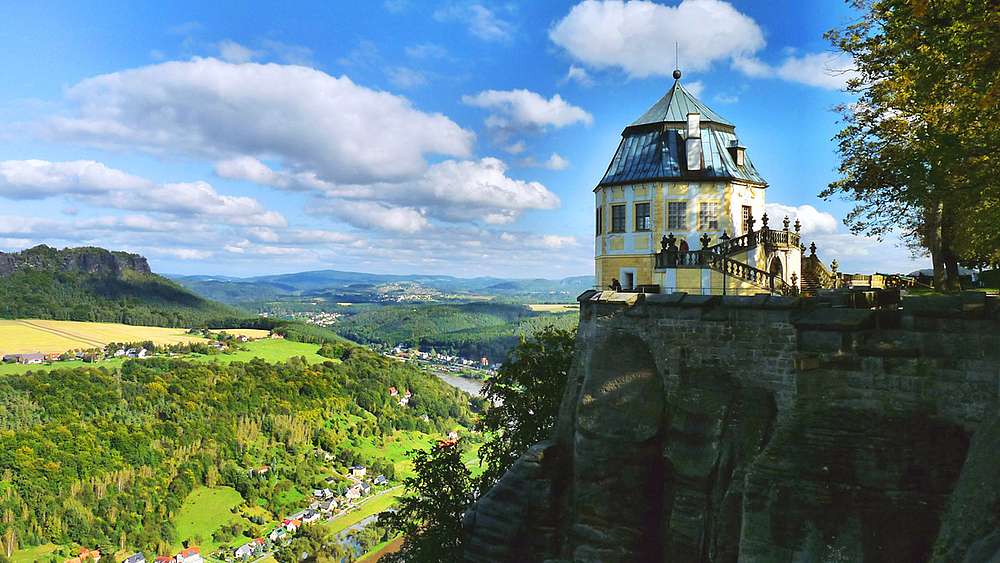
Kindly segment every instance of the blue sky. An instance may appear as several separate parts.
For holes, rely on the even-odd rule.
[[[386,273],[438,273],[462,276],[559,277],[593,273],[593,190],[614,154],[623,129],[670,89],[676,42],[685,86],[731,123],[769,186],[766,197],[775,219],[785,214],[802,218],[806,239],[816,241],[823,260],[837,259],[844,271],[911,271],[925,262],[912,262],[905,247],[850,235],[841,223],[851,204],[821,201],[816,195],[836,176],[834,105],[851,100],[841,89],[850,63],[835,58],[822,34],[852,16],[844,1],[723,2],[719,0],[538,2],[432,2],[388,0],[381,2],[83,2],[19,3],[6,8],[0,39],[0,249],[13,252],[42,242],[56,247],[90,245],[142,253],[157,272],[250,275],[328,268]]]

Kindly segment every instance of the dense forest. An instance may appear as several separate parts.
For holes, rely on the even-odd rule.
[[[206,326],[219,323],[223,319],[245,319],[248,314],[228,306],[205,299],[158,275],[127,270],[118,274],[102,271],[91,273],[84,272],[25,268],[0,277],[0,318],[33,318],[101,322],[113,322],[126,324],[176,327]]]
[[[446,433],[457,423],[471,425],[467,396],[418,370],[353,345],[326,345],[325,352],[336,359],[312,366],[295,357],[279,365],[257,360],[227,365],[160,358],[126,362],[120,369],[92,368],[61,369],[0,377],[0,464],[0,539],[6,547],[23,548],[49,541],[64,545],[74,542],[110,553],[126,548],[160,554],[183,538],[177,538],[171,521],[189,493],[197,486],[227,485],[235,488],[247,502],[280,514],[291,508],[283,491],[318,486],[329,472],[317,451],[329,452],[342,467],[360,463],[390,475],[391,463],[383,458],[364,458],[359,452],[359,440],[379,440],[401,428]],[[392,386],[413,391],[409,406],[400,408],[388,390]],[[272,469],[262,476],[251,470],[265,464]]]
[[[452,305],[433,304],[387,306],[365,311],[344,319],[333,327],[340,335],[359,343],[415,347],[425,350],[432,348],[439,352],[470,358],[486,357],[493,363],[501,362],[510,348],[517,343],[520,336],[530,335],[548,324],[567,329],[577,324],[578,313],[553,314],[533,311],[525,305],[485,302]]]

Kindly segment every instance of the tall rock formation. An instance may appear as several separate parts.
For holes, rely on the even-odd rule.
[[[9,275],[18,270],[27,269],[73,272],[87,274],[106,274],[118,278],[124,271],[134,271],[140,273],[149,274],[151,271],[146,259],[140,255],[94,247],[67,248],[59,250],[43,244],[20,252],[12,253],[0,252],[0,276]]]
[[[981,294],[945,299],[916,299],[882,310],[839,307],[800,298],[614,294],[589,292],[581,296],[581,317],[574,362],[552,438],[533,447],[466,515],[468,562],[571,562],[786,563],[813,561],[892,562],[981,561],[1000,551],[996,495],[975,495],[978,487],[1000,488],[991,442],[975,433],[985,424],[994,426],[1000,376],[996,301]]]

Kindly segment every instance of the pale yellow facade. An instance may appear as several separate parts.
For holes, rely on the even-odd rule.
[[[735,182],[710,181],[706,182],[659,182],[597,188],[595,192],[599,229],[595,237],[596,280],[598,287],[609,288],[615,278],[627,289],[640,286],[660,286],[707,293],[722,292],[721,273],[718,284],[707,280],[703,283],[701,273],[687,270],[678,270],[676,283],[665,283],[663,272],[655,272],[655,254],[661,250],[661,239],[668,234],[676,236],[678,246],[683,239],[691,251],[701,248],[701,235],[708,234],[712,244],[717,244],[724,233],[730,237],[744,234],[743,207],[747,206],[757,222],[764,212],[764,187]],[[670,224],[668,220],[668,206],[671,202],[684,204],[682,224]],[[649,229],[644,229],[637,222],[637,205],[649,204]],[[620,206],[624,212],[624,222],[613,219],[614,208]],[[702,203],[715,205],[715,213],[702,214]],[[740,259],[752,259],[754,267],[763,268],[759,257],[748,257],[745,252]],[[733,290],[743,290],[742,286],[730,280]]]

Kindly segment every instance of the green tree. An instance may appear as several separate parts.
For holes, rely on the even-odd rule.
[[[853,58],[859,74],[848,82],[848,91],[858,95],[857,102],[837,107],[846,126],[837,136],[841,178],[831,184],[822,196],[842,195],[858,203],[845,222],[854,232],[880,236],[896,228],[915,246],[931,252],[937,287],[958,288],[958,262],[978,263],[997,261],[1000,181],[995,173],[1000,132],[1000,81],[1000,50],[995,39],[1000,35],[1000,16],[995,2],[983,0],[849,0],[861,17],[827,36],[836,47]]]
[[[573,356],[576,330],[565,330],[549,326],[538,331],[530,338],[521,338],[520,342],[508,352],[506,360],[495,375],[488,379],[482,390],[482,395],[488,407],[481,417],[480,427],[489,437],[478,451],[485,468],[480,481],[480,491],[484,492],[494,484],[528,448],[547,437],[556,419]]]
[[[471,473],[462,461],[460,443],[442,442],[428,450],[414,450],[407,453],[413,457],[415,476],[406,478],[404,484],[410,493],[400,498],[395,512],[384,512],[379,515],[379,524],[404,533],[404,542],[400,552],[382,558],[385,563],[417,562],[422,563],[456,563],[461,560],[464,536],[461,520],[464,513],[473,501]]]

